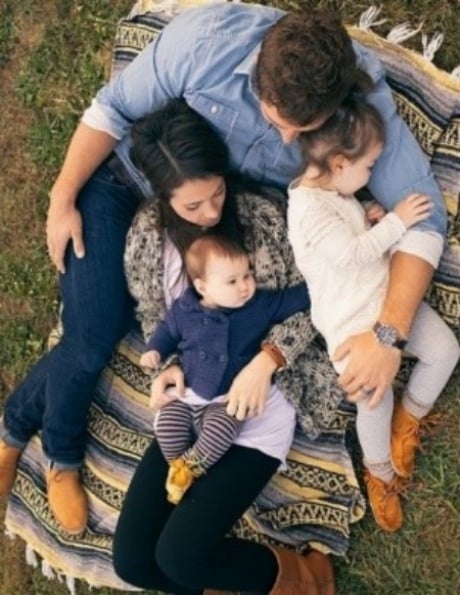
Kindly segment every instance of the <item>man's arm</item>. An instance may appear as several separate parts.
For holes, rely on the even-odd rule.
[[[80,258],[84,257],[84,246],[82,234],[82,223],[80,215],[75,206],[78,193],[87,180],[104,159],[109,155],[116,143],[116,139],[107,133],[92,129],[84,124],[79,124],[72,138],[61,170],[50,192],[50,201],[47,222],[47,242],[49,254],[53,263],[61,273],[65,273],[64,262],[64,254],[68,241],[72,240],[75,253]]]
[[[187,28],[187,18],[182,25],[183,18],[178,17],[151,43],[113,80],[102,88],[85,113],[71,140],[61,171],[50,193],[51,200],[48,218],[48,246],[52,261],[60,271],[64,272],[63,258],[67,243],[72,238],[77,256],[84,256],[81,218],[75,204],[78,193],[90,176],[111,152],[119,140],[128,133],[134,121],[160,106],[169,98],[182,96],[187,78],[193,61],[191,54],[196,29]]]
[[[389,288],[379,320],[396,327],[402,335],[407,336],[417,309],[425,293],[441,254],[447,219],[443,197],[435,179],[428,160],[407,126],[397,112],[391,91],[385,79],[385,70],[373,53],[355,43],[359,65],[372,76],[376,88],[367,96],[380,112],[385,122],[386,140],[384,151],[374,167],[369,187],[373,195],[390,211],[405,195],[415,192],[428,195],[433,203],[431,215],[405,234],[391,260]],[[395,377],[401,361],[401,354],[398,349],[385,347],[378,342],[373,332],[369,331],[350,338],[337,349],[333,359],[339,359],[348,356],[348,364],[339,381],[353,400],[360,400],[365,396],[361,388],[376,389],[370,401],[371,406],[375,406]]]
[[[368,397],[361,388],[376,389],[369,401],[369,406],[373,407],[377,405],[398,371],[401,360],[401,353],[399,349],[386,347],[379,343],[372,330],[349,338],[335,351],[334,360],[339,360],[348,355],[348,365],[339,378],[339,383],[349,395],[350,400],[357,401]],[[403,252],[396,252],[391,259],[390,268],[390,281],[387,295],[379,319],[381,323],[394,326],[402,336],[407,338],[416,312],[432,278],[433,268],[422,258]]]

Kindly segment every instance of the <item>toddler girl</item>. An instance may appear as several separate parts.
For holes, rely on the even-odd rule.
[[[413,323],[409,337],[402,336],[397,329],[379,320],[388,285],[390,252],[409,228],[427,217],[432,205],[426,196],[414,192],[402,200],[387,214],[374,203],[366,212],[353,194],[368,183],[372,168],[384,147],[384,127],[378,112],[370,105],[358,99],[350,99],[318,130],[303,134],[300,138],[307,166],[300,178],[292,182],[289,188],[288,220],[289,236],[297,265],[305,278],[310,292],[313,323],[326,339],[330,357],[341,343],[349,337],[373,328],[376,340],[391,349],[406,350],[418,359],[403,394],[402,401],[393,408],[393,391],[389,389],[378,404],[371,402],[374,387],[361,387],[363,398],[357,404],[357,430],[366,469],[365,478],[370,502],[376,522],[386,531],[395,531],[401,527],[403,519],[398,492],[403,484],[397,477],[407,478],[412,473],[420,421],[429,411],[444,387],[458,360],[459,347],[454,335],[436,313],[425,303],[421,304]],[[333,362],[338,373],[344,370],[346,361]]]

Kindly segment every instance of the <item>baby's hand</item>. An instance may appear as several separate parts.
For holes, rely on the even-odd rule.
[[[372,224],[378,223],[385,215],[386,211],[383,206],[376,202],[369,202],[365,207],[365,211],[368,221]]]
[[[161,357],[158,351],[151,350],[146,352],[141,356],[140,361],[140,365],[143,367],[152,368],[152,369],[156,368],[159,364],[161,360]]]
[[[429,197],[423,194],[413,193],[398,203],[393,210],[393,211],[403,222],[407,228],[412,226],[425,219],[430,215],[433,204]]]

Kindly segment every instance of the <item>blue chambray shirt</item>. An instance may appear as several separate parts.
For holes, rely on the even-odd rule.
[[[285,188],[302,170],[302,159],[297,143],[284,145],[277,130],[263,119],[252,80],[260,44],[268,28],[285,13],[275,8],[240,4],[224,4],[187,10],[173,19],[152,43],[147,46],[119,76],[101,89],[83,117],[83,122],[120,140],[116,152],[146,195],[152,195],[148,185],[129,160],[129,130],[134,121],[160,107],[170,98],[184,97],[189,105],[206,118],[220,134],[229,147],[233,166],[263,182]],[[412,191],[429,194],[435,204],[431,216],[406,233],[398,248],[420,256],[436,266],[442,250],[446,221],[444,202],[428,161],[407,126],[397,114],[391,91],[385,80],[384,68],[372,52],[353,42],[359,65],[370,74],[376,87],[367,97],[379,110],[385,121],[387,139],[384,150],[375,166],[368,186],[373,195],[389,210]]]

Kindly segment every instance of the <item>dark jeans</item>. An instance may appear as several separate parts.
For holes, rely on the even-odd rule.
[[[165,482],[168,465],[155,441],[147,450],[134,475],[123,504],[114,539],[114,564],[117,574],[127,582],[145,589],[156,589],[180,595],[196,595],[206,588],[234,591],[270,592],[279,570],[274,554],[265,546],[235,538],[224,537],[231,527],[250,505],[277,469],[280,461],[253,449],[234,445],[204,476],[196,480],[177,507],[166,501]]]
[[[7,400],[5,407],[2,434],[6,441],[23,447],[32,436],[41,428],[45,454],[52,461],[65,467],[78,466],[82,461],[85,447],[87,414],[99,376],[111,356],[115,345],[125,333],[132,318],[133,307],[128,293],[123,270],[123,257],[126,235],[140,200],[126,186],[119,182],[107,165],[103,164],[95,173],[80,193],[77,204],[83,219],[83,229],[86,254],[83,259],[77,259],[70,244],[66,254],[66,273],[59,276],[60,289],[63,306],[62,315],[64,333],[60,343],[39,361]]]

